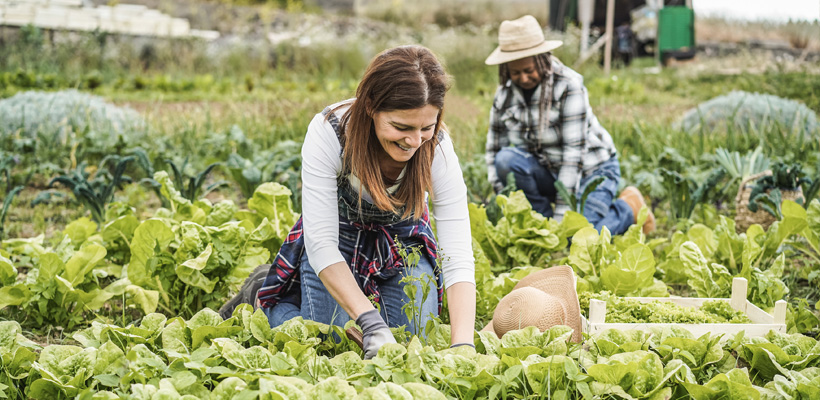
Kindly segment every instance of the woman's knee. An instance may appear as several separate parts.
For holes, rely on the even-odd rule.
[[[301,310],[301,314],[303,318],[326,324],[331,324],[343,326],[350,318],[344,310],[332,296],[326,288],[321,280],[310,265],[305,254],[301,261],[300,270]]]
[[[595,225],[608,214],[610,208],[615,197],[615,192],[617,189],[617,181],[604,176],[605,179],[599,186],[588,195],[584,205],[584,215],[591,224]],[[585,188],[579,191],[579,196],[582,194]]]
[[[279,303],[272,307],[266,307],[262,308],[263,311],[268,318],[270,327],[274,328],[281,325],[285,322],[291,319],[301,315],[300,308],[294,304],[288,303]]]
[[[528,169],[528,154],[525,152],[516,148],[510,147],[504,147],[496,154],[495,165],[498,176],[504,181],[510,172],[518,174],[527,173]]]

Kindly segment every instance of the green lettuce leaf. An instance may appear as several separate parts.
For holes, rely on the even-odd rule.
[[[718,374],[703,386],[693,383],[683,382],[682,385],[693,400],[744,399],[760,399],[760,393],[752,384],[750,380],[746,369],[734,369],[725,374]]]
[[[157,285],[153,281],[154,271],[149,268],[148,261],[164,249],[176,238],[171,228],[164,221],[157,219],[150,219],[145,221],[136,228],[133,239],[131,243],[131,259],[130,263],[127,267],[127,277],[133,284],[152,288]]]
[[[655,272],[655,259],[653,254],[649,247],[640,243],[636,243],[623,251],[618,261],[606,267],[601,274],[601,281],[604,285],[606,289],[620,296],[622,296],[653,285],[654,283],[653,277]]]
[[[680,258],[683,264],[688,279],[688,283],[697,293],[699,297],[722,298],[728,297],[731,286],[732,277],[724,266],[714,263],[708,265],[706,260],[699,248],[694,242],[686,241],[680,248]]]
[[[71,222],[64,228],[63,233],[69,236],[72,243],[76,246],[78,246],[84,242],[97,231],[97,224],[87,217],[82,217]]]
[[[190,259],[182,263],[177,265],[175,271],[180,280],[187,284],[201,289],[208,293],[212,292],[217,283],[216,281],[208,279],[201,271],[205,268],[210,258],[213,251],[213,247],[212,243],[208,243],[205,249],[195,258]]]

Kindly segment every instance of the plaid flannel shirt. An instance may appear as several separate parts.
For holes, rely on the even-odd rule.
[[[491,110],[486,145],[486,158],[489,180],[497,190],[502,187],[495,166],[495,156],[503,147],[512,146],[529,151],[566,186],[572,196],[578,191],[581,179],[596,170],[598,166],[617,154],[611,136],[600,124],[591,109],[582,76],[552,57],[553,80],[552,103],[549,111],[549,128],[545,131],[539,130],[539,98],[546,85],[540,84],[532,95],[530,105],[525,101],[522,90],[510,81],[498,87]],[[559,195],[555,209],[555,217],[561,219],[569,207]]]

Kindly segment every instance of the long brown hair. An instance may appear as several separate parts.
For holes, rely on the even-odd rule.
[[[551,54],[549,51],[532,56],[534,60],[536,70],[539,74],[541,80],[540,84],[543,86],[539,97],[539,127],[541,131],[547,130],[549,124],[548,113],[551,106],[553,85]],[[511,78],[507,62],[499,65],[499,85],[505,85]]]
[[[340,128],[343,133],[343,165],[345,172],[352,173],[360,179],[364,188],[370,193],[374,205],[385,211],[398,212],[404,206],[403,219],[412,216],[416,219],[421,217],[425,204],[425,192],[432,189],[432,165],[435,149],[438,144],[438,133],[443,127],[444,97],[449,87],[448,78],[440,62],[430,50],[422,46],[412,45],[397,47],[383,51],[371,61],[357,89],[355,98],[341,118]],[[378,162],[373,157],[384,152],[376,136],[373,117],[378,112],[384,112],[422,108],[427,105],[433,105],[439,109],[433,138],[423,143],[408,162],[404,176],[397,191],[393,195],[389,194]],[[361,187],[359,199],[361,203]]]

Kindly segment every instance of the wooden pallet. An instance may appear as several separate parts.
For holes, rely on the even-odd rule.
[[[777,332],[786,333],[786,317],[787,303],[783,299],[775,302],[774,315],[769,314],[747,300],[748,281],[744,278],[733,278],[731,298],[692,298],[670,297],[663,298],[649,297],[632,297],[627,299],[648,303],[653,301],[670,302],[687,307],[699,307],[706,301],[715,300],[729,302],[733,309],[746,313],[752,323],[746,324],[731,323],[709,324],[653,323],[606,323],[606,302],[594,299],[590,300],[589,320],[582,318],[582,329],[589,334],[594,334],[609,329],[627,330],[634,329],[647,331],[653,328],[661,328],[674,326],[688,330],[697,338],[705,333],[718,334],[725,334],[724,339],[743,331],[748,336],[762,336],[773,330]]]

